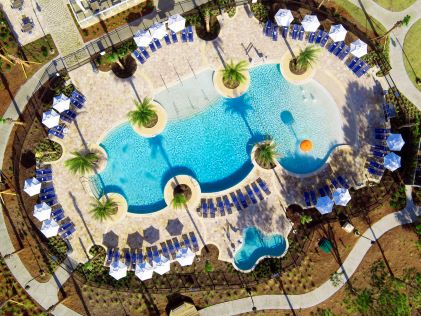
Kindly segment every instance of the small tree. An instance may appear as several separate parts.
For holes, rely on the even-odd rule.
[[[13,120],[12,118],[6,118],[2,116],[0,116],[0,124],[8,124],[6,123],[13,124],[23,126],[26,124],[17,120]]]
[[[301,71],[305,71],[316,63],[318,56],[319,48],[318,48],[314,46],[308,46],[304,48],[306,49],[301,49],[299,54],[298,55],[293,61],[296,70]]]
[[[245,72],[248,68],[248,66],[246,61],[241,61],[236,64],[234,64],[232,60],[226,64],[225,68],[221,71],[223,75],[223,81],[225,86],[232,89],[236,88],[238,85],[246,81],[246,76],[242,73]]]
[[[153,109],[152,100],[151,98],[146,97],[140,102],[134,101],[136,109],[128,113],[128,118],[131,124],[141,127],[152,127],[156,124],[157,120],[157,115],[155,110]]]
[[[71,152],[74,157],[69,159],[64,162],[65,167],[67,167],[72,173],[77,174],[84,175],[89,172],[93,170],[94,170],[95,166],[99,159],[98,155],[96,153],[92,152],[80,153],[82,152]]]
[[[213,271],[213,267],[212,263],[208,260],[206,260],[205,267],[204,266],[204,271],[207,273],[209,273]]]
[[[101,222],[111,217],[117,213],[118,207],[118,203],[111,198],[107,198],[103,199],[94,199],[92,203],[91,204],[91,208],[90,212],[95,219],[100,221]]]
[[[411,17],[410,15],[406,15],[403,19],[398,21],[394,24],[392,28],[390,28],[387,32],[382,35],[375,38],[376,39],[378,40],[383,38],[387,36],[394,30],[403,26],[408,26],[408,25],[410,21]]]
[[[183,207],[186,203],[187,201],[186,196],[182,193],[178,193],[176,194],[175,194],[172,201],[172,205],[174,209],[179,209]]]
[[[274,167],[276,162],[276,160],[279,156],[279,153],[277,152],[276,145],[274,141],[270,139],[268,139],[258,144],[255,153],[255,159],[258,164],[262,167],[266,169],[270,169]]]
[[[313,220],[311,216],[306,214],[304,214],[300,216],[300,223],[303,225],[310,223]]]

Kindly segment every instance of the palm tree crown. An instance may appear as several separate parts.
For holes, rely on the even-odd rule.
[[[94,199],[92,203],[91,204],[92,210],[91,208],[90,212],[95,219],[101,221],[105,220],[116,214],[118,206],[117,202],[110,198],[107,198],[103,200],[98,199]]]
[[[92,152],[82,153],[78,152],[74,152],[71,154],[75,157],[69,159],[64,162],[64,164],[71,172],[75,174],[78,173],[82,175],[86,174],[88,172],[94,169],[94,167],[98,160],[99,159],[97,154]]]
[[[223,79],[224,83],[230,87],[233,86],[237,86],[241,83],[243,83],[246,79],[245,75],[242,73],[247,70],[247,62],[243,60],[244,61],[241,61],[236,64],[234,64],[232,60],[228,62],[223,70],[221,70],[223,75]]]
[[[255,158],[257,163],[264,168],[268,169],[273,168],[276,160],[279,155],[276,149],[276,144],[271,140],[269,139],[259,144],[256,150],[255,154]]]
[[[146,97],[140,102],[134,101],[136,108],[136,110],[130,111],[128,114],[128,118],[130,122],[134,125],[146,127],[150,127],[150,123],[154,121],[156,117],[156,113],[152,105],[151,98]]]
[[[319,49],[313,46],[308,46],[304,49],[302,51],[301,49],[299,54],[296,58],[295,62],[297,66],[300,70],[306,70],[307,68],[312,66],[317,60],[317,56]]]
[[[178,193],[176,194],[175,194],[172,201],[172,205],[174,209],[178,209],[183,207],[186,203],[187,201],[186,196],[182,193]]]

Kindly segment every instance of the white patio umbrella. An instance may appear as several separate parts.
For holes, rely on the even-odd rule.
[[[26,179],[24,185],[24,190],[29,196],[33,196],[39,194],[41,189],[41,182],[34,177],[32,178]]]
[[[127,275],[127,267],[123,262],[119,261],[118,262],[114,262],[110,267],[109,274],[111,276],[117,280],[119,280]]]
[[[347,31],[343,26],[342,24],[335,24],[337,25],[332,25],[329,31],[329,36],[334,42],[343,41],[345,40],[346,35]]]
[[[168,28],[174,32],[176,33],[182,31],[184,28],[185,30],[185,22],[186,22],[185,18],[178,14],[175,15],[171,16],[170,16],[168,20]]]
[[[292,22],[294,18],[290,10],[284,9],[279,9],[277,13],[275,15],[275,20],[279,27],[280,26],[289,26],[291,22]]]
[[[388,154],[384,157],[384,166],[392,172],[401,167],[401,157],[393,152]]]
[[[301,23],[303,27],[306,32],[315,32],[318,28],[320,25],[320,23],[316,15],[306,15],[302,21]]]
[[[158,40],[163,38],[167,33],[165,26],[165,25],[159,22],[158,22],[154,24],[149,28],[149,31],[151,34],[153,38],[158,39]]]
[[[137,265],[136,264],[135,274],[140,280],[144,281],[152,278],[153,272],[154,271],[152,266],[147,262],[143,262]]]
[[[46,127],[51,128],[55,127],[55,126],[59,125],[60,119],[60,114],[53,110],[49,110],[45,112],[44,112],[42,116],[42,122]]]
[[[162,255],[160,257],[160,261],[156,263],[156,266],[155,266],[153,271],[161,275],[162,275],[170,271],[170,260]]]
[[[148,31],[144,30],[138,30],[140,31],[136,32],[133,38],[136,43],[138,47],[147,47],[152,40],[153,39],[151,35]]]
[[[34,206],[34,210],[33,215],[35,217],[40,221],[43,221],[49,219],[51,215],[51,207],[47,204],[44,202],[40,203],[42,204],[37,204]]]
[[[405,143],[405,141],[403,139],[401,134],[390,134],[387,139],[386,141],[388,146],[390,150],[395,151],[400,151],[404,145]]]
[[[349,193],[348,189],[342,188],[338,188],[334,191],[333,196],[333,200],[336,205],[345,206],[346,206],[351,199],[350,193]]]
[[[55,220],[51,219],[47,219],[42,222],[41,231],[45,236],[46,237],[48,238],[58,235],[59,225]]]
[[[191,248],[183,248],[178,251],[176,255],[176,259],[180,264],[182,266],[188,266],[192,264],[194,260],[195,256],[195,252],[194,254],[190,249]]]
[[[60,113],[70,108],[70,98],[69,98],[63,94],[54,97],[53,102],[53,109]]]
[[[324,196],[318,198],[316,206],[317,210],[323,215],[324,214],[330,213],[332,211],[334,203],[333,202],[328,196]]]
[[[351,43],[350,46],[350,53],[354,56],[359,58],[367,54],[367,44],[359,39],[357,39],[357,40]]]

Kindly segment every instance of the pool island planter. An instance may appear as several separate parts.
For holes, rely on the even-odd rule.
[[[284,78],[291,83],[296,84],[300,84],[308,82],[309,80],[313,78],[316,72],[316,66],[312,67],[309,67],[306,71],[301,74],[297,74],[293,73],[290,69],[290,62],[292,61],[293,57],[289,51],[288,51],[281,57],[280,68],[281,72]],[[294,52],[295,56],[299,52]]]
[[[188,209],[192,209],[196,208],[199,204],[201,195],[201,189],[199,184],[197,180],[190,176],[186,175],[177,175],[169,180],[165,186],[164,191],[164,199],[167,206],[172,207],[172,202],[174,198],[174,192],[176,187],[181,185],[185,185],[189,188],[191,192],[191,197],[186,201],[186,206]]]
[[[254,145],[251,152],[251,160],[254,167],[260,171],[262,171],[268,173],[273,173],[273,171],[279,168],[281,168],[281,166],[278,160],[276,159],[274,163],[276,165],[272,168],[269,168],[269,169],[262,167],[256,160],[256,153],[260,144],[264,143],[265,142],[261,142]]]
[[[226,98],[236,98],[241,96],[245,93],[246,93],[250,85],[250,75],[248,70],[246,71],[240,72],[245,76],[246,80],[244,82],[239,84],[236,88],[232,89],[226,87],[223,81],[223,75],[222,70],[224,69],[219,69],[214,72],[213,77],[213,81],[215,89],[220,95]]]
[[[105,220],[101,223],[106,225],[113,224],[120,222],[126,218],[128,211],[128,204],[126,200],[121,194],[115,193],[106,193],[108,194],[102,196],[101,199],[106,199],[106,198],[114,200],[118,205],[116,214],[113,215],[109,218]]]
[[[141,136],[147,138],[151,138],[156,136],[162,133],[166,126],[168,121],[168,116],[167,112],[164,107],[163,107],[158,103],[155,101],[152,102],[152,107],[153,109],[156,113],[157,117],[157,121],[155,125],[151,127],[140,126],[131,124],[133,130]]]

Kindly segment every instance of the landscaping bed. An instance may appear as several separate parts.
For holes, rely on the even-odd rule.
[[[421,20],[419,20],[414,24],[412,25],[405,37],[403,50],[404,50],[403,58],[406,71],[409,77],[413,83],[416,88],[421,92],[421,78],[418,78],[418,83],[416,75],[421,76],[421,58],[419,58],[419,53],[421,49],[421,43],[419,38],[421,31]]]

